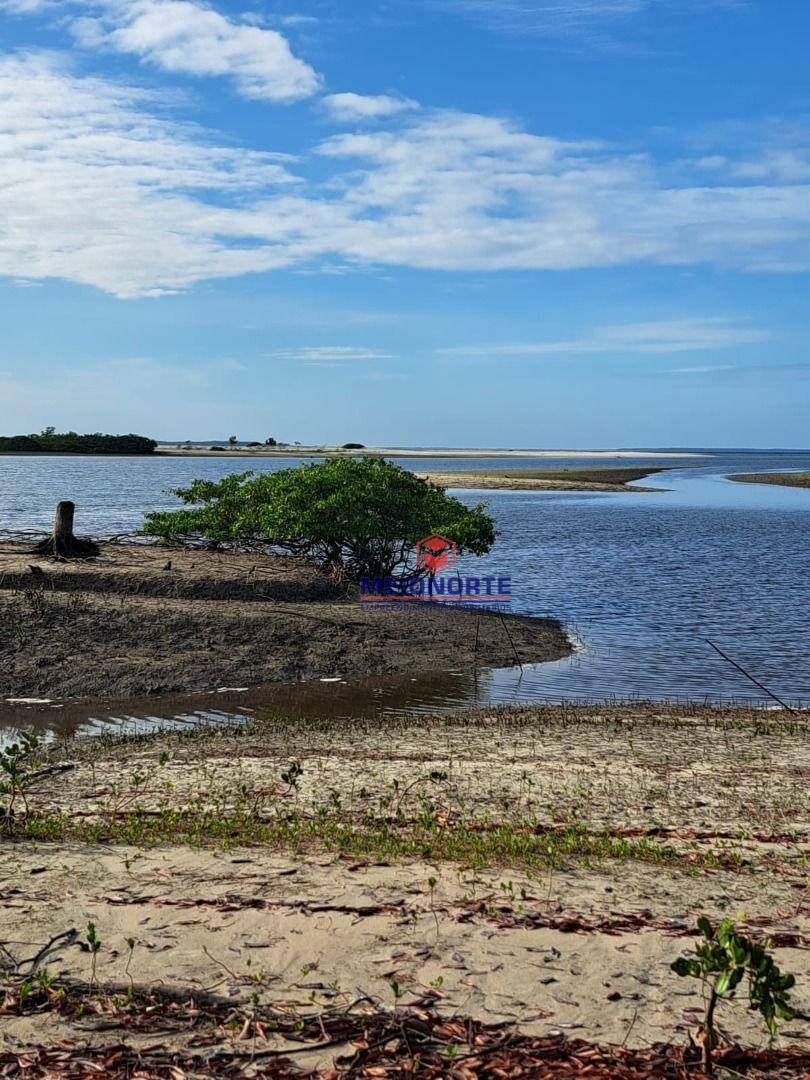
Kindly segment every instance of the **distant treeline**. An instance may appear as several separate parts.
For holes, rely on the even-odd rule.
[[[98,433],[80,435],[75,432],[59,433],[49,430],[40,434],[21,435],[0,437],[0,452],[69,453],[92,454],[129,454],[133,455],[152,454],[158,445],[155,440],[134,434],[120,435],[109,435]]]

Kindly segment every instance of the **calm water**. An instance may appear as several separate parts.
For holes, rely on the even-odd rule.
[[[485,560],[465,559],[461,570],[512,574],[516,611],[558,616],[578,638],[582,648],[567,661],[470,677],[468,673],[441,680],[393,680],[352,690],[332,684],[299,693],[303,709],[349,715],[374,701],[378,711],[538,699],[632,697],[768,700],[756,688],[712,651],[705,641],[708,636],[782,698],[810,703],[810,490],[730,483],[724,477],[732,472],[810,469],[810,452],[728,452],[677,463],[675,469],[645,482],[670,489],[661,493],[590,494],[458,491],[464,502],[487,501],[502,535]],[[295,460],[226,462],[216,458],[88,458],[0,457],[0,531],[45,528],[60,497],[77,502],[77,532],[112,534],[136,528],[145,509],[175,505],[166,491],[196,476],[217,477],[235,469],[273,470],[295,464]],[[419,470],[467,470],[590,464],[586,459],[401,459],[403,465]],[[633,460],[595,459],[592,464],[634,464]],[[161,716],[186,714],[178,701],[178,708],[157,711]],[[296,706],[285,689],[285,704],[292,711]],[[272,703],[253,697],[251,708]]]

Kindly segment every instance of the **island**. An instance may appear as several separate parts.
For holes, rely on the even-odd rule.
[[[159,444],[153,439],[135,434],[115,435],[96,433],[81,435],[75,432],[57,433],[54,428],[47,428],[39,434],[0,436],[0,453],[17,454],[75,454],[98,455],[152,455]]]
[[[781,486],[803,488],[810,488],[810,471],[795,471],[791,472],[759,473],[731,475],[727,479],[737,482],[776,485]]]

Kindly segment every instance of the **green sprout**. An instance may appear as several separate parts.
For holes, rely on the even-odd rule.
[[[703,1064],[706,1074],[713,1075],[712,1052],[717,1041],[714,1017],[718,1001],[733,998],[742,980],[747,977],[749,1006],[760,1013],[772,1037],[777,1033],[776,1017],[785,1020],[793,1019],[795,1015],[788,1002],[789,991],[795,984],[794,975],[782,973],[767,950],[769,942],[758,944],[738,932],[732,919],[725,918],[714,928],[705,916],[698,919],[697,928],[703,938],[691,956],[678,958],[670,967],[678,976],[700,978],[709,993],[704,1023]]]

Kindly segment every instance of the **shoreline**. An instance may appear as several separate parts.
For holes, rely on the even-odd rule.
[[[0,699],[69,699],[128,698],[300,682],[363,675],[414,675],[429,671],[509,666],[517,653],[525,664],[559,660],[573,652],[571,641],[558,620],[480,611],[451,610],[440,604],[385,610],[361,608],[357,592],[339,588],[313,569],[291,559],[143,545],[103,544],[100,557],[61,564],[31,555],[27,544],[0,543],[0,619],[9,630],[0,643]]]
[[[500,458],[577,458],[634,459],[640,458],[659,459],[698,459],[712,455],[687,451],[617,450],[484,449],[466,448],[392,448],[372,447],[348,450],[341,447],[317,446],[304,446],[277,448],[249,448],[240,446],[233,448],[226,446],[216,451],[196,446],[188,449],[170,444],[159,444],[154,456],[315,457],[338,455],[349,456],[378,456],[404,458],[420,457],[473,458],[479,457]]]

